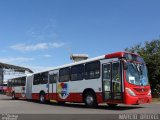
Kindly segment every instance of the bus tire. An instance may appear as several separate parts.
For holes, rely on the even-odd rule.
[[[86,106],[89,107],[93,107],[91,108],[96,107],[98,106],[97,102],[96,95],[93,91],[87,91],[84,95],[84,101]]]
[[[12,94],[12,100],[15,100],[16,98],[14,91]]]
[[[115,107],[119,104],[114,104],[108,103],[107,105],[110,107]]]
[[[45,93],[41,92],[40,95],[39,99],[40,103],[44,104],[46,102],[45,97]]]

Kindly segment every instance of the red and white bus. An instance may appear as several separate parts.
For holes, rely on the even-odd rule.
[[[26,80],[26,76],[20,76],[22,77],[18,77],[11,79],[8,80],[7,85],[6,95],[11,96],[12,96],[12,99],[23,98],[25,98],[25,94]]]
[[[101,103],[106,103],[110,106],[115,106],[118,104],[137,104],[150,103],[152,99],[151,95],[151,91],[147,74],[147,70],[146,65],[142,57],[136,54],[125,52],[115,52],[117,53],[108,54],[94,58],[73,63],[53,68],[53,69],[28,75],[29,76],[23,77],[26,78],[25,89],[22,94],[25,95],[25,99],[31,99],[38,100],[42,103],[45,103],[45,101],[56,101],[60,103],[71,102],[81,103],[84,102],[87,106],[91,107],[92,106],[96,106]],[[15,88],[13,84],[12,93],[13,98],[24,97],[19,95],[21,88],[17,93]],[[13,80],[16,81],[15,77]]]

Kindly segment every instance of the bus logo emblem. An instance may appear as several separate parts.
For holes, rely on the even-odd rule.
[[[58,89],[57,90],[58,94],[61,99],[66,99],[69,95],[69,89],[67,88],[69,88],[67,83],[62,83],[58,84]]]

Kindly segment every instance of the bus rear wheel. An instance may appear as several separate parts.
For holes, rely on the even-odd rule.
[[[85,93],[84,97],[84,101],[87,107],[97,107],[98,106],[95,93],[91,91],[89,91]]]
[[[15,100],[16,98],[14,91],[12,94],[12,100]]]
[[[45,93],[40,93],[40,95],[39,99],[40,103],[44,104],[46,102],[45,99]]]

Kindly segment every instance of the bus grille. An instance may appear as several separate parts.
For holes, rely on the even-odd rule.
[[[134,88],[134,90],[140,94],[145,94],[150,91],[149,90],[148,88]]]

